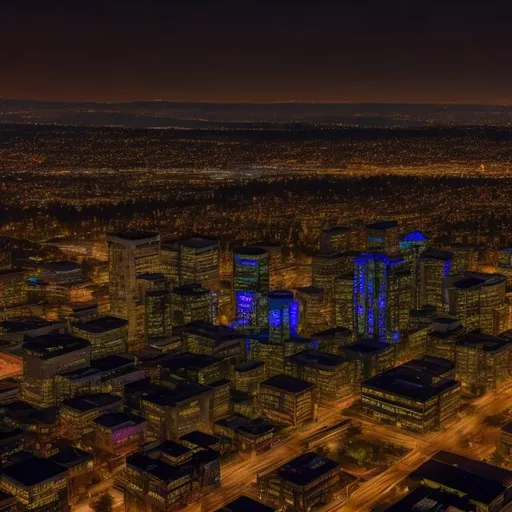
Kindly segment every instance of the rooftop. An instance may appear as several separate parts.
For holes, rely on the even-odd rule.
[[[88,321],[75,324],[75,328],[91,333],[101,333],[106,332],[124,327],[128,325],[127,320],[112,316],[103,316],[105,317],[96,318]]]
[[[224,505],[222,508],[217,510],[216,512],[274,512],[277,510],[275,508],[265,505],[262,503],[246,496],[242,495],[230,503]]]
[[[162,387],[157,388],[146,396],[144,400],[163,406],[173,406],[178,404],[198,397],[203,394],[212,392],[211,388],[194,382],[184,382],[178,384],[175,389],[170,389]]]
[[[243,335],[234,329],[221,325],[215,325],[211,323],[200,321],[195,321],[175,329],[177,333],[181,332],[193,334],[214,340],[219,342],[223,342],[230,339],[238,339],[243,338]]]
[[[248,422],[241,425],[237,427],[236,431],[252,436],[261,436],[269,433],[275,430],[275,426],[264,418],[256,418]]]
[[[264,362],[262,361],[258,361],[254,360],[256,361],[248,361],[234,366],[234,368],[235,372],[242,373],[252,371],[258,368],[260,368],[264,366]]]
[[[90,367],[96,369],[102,372],[106,372],[124,367],[129,366],[134,364],[133,360],[127,357],[122,356],[114,354],[92,360],[91,359]]]
[[[341,347],[341,349],[344,353],[361,354],[377,354],[394,348],[389,343],[373,339],[361,339],[351,344]]]
[[[45,262],[44,267],[54,272],[67,272],[80,271],[81,267],[78,263],[69,261],[57,261],[55,262]]]
[[[125,230],[117,232],[108,233],[108,237],[115,237],[131,241],[137,241],[146,239],[151,238],[159,237],[159,234],[157,232],[145,231],[133,231]]]
[[[449,389],[461,385],[456,381],[452,379],[437,378],[434,380],[433,375],[413,368],[406,365],[402,365],[375,376],[367,380],[362,383],[363,388],[368,387],[420,402],[424,402],[437,395]]]
[[[277,389],[287,392],[294,393],[300,393],[314,388],[316,386],[309,382],[286,375],[280,374],[281,375],[276,375],[267,379],[261,383],[261,386],[271,387]]]
[[[457,343],[458,346],[463,346],[467,347],[480,348],[485,352],[494,352],[508,349],[512,349],[512,340],[507,338],[484,334],[477,330],[469,332],[458,338]]]
[[[172,289],[172,293],[175,294],[185,296],[196,296],[205,295],[211,292],[200,284],[185,284]]]
[[[440,376],[446,373],[455,369],[455,364],[448,360],[436,357],[426,355],[420,359],[411,360],[404,365],[415,370],[420,371],[426,372],[435,376]]]
[[[305,486],[313,482],[333,470],[340,467],[338,463],[325,457],[320,456],[313,452],[308,452],[297,457],[281,467],[277,471],[277,475],[282,479],[299,486]]]
[[[35,337],[30,341],[23,344],[23,352],[32,354],[43,359],[49,359],[60,356],[64,354],[88,348],[90,348],[90,344],[86,340],[66,334],[52,333]]]
[[[115,429],[121,426],[126,425],[132,426],[140,424],[146,421],[146,419],[137,415],[126,412],[112,412],[100,416],[94,420],[94,424],[95,423],[106,428]]]
[[[317,368],[333,369],[346,362],[346,357],[329,353],[325,353],[313,351],[304,351],[288,357],[288,359],[297,364],[305,365]]]
[[[234,248],[233,253],[235,256],[259,256],[267,254],[267,251],[260,247],[252,246],[249,246],[245,247],[240,247]]]
[[[450,261],[453,257],[453,253],[448,251],[444,251],[432,248],[433,249],[428,249],[422,253],[421,258],[422,259],[433,259],[445,261]]]
[[[50,479],[57,478],[64,478],[67,474],[67,469],[56,463],[50,460],[37,457],[33,457],[25,461],[8,466],[3,469],[3,475],[11,480],[28,487],[38,484]]]
[[[58,452],[48,459],[64,467],[70,468],[76,466],[85,462],[93,460],[93,456],[89,453],[72,446],[61,446]]]
[[[394,220],[385,220],[383,221],[379,221],[369,224],[366,225],[366,228],[370,230],[384,230],[396,228],[398,227],[398,221]]]
[[[103,393],[65,399],[62,403],[62,405],[76,410],[82,412],[91,411],[89,410],[97,409],[111,405],[117,402],[121,405],[122,399],[114,395]]]
[[[210,434],[197,430],[195,430],[181,437],[180,436],[180,441],[191,443],[202,448],[209,448],[219,443],[219,438]]]

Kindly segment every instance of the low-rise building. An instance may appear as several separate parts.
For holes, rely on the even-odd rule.
[[[269,378],[262,383],[260,389],[260,403],[262,415],[273,423],[292,426],[300,425],[315,420],[317,407],[315,399],[315,385],[309,382],[289,376],[281,374]]]
[[[221,508],[215,512],[277,512],[276,508],[268,506],[260,502],[248,497],[244,495],[242,495],[237,498],[231,502],[226,504]]]
[[[366,415],[403,429],[423,434],[439,428],[446,421],[459,411],[461,390],[458,382],[454,380],[441,378],[414,368],[404,365],[394,369],[390,370],[365,381],[361,384],[362,404],[362,412]]]
[[[361,339],[352,344],[344,346],[340,348],[341,353],[349,360],[358,362],[361,366],[361,374],[363,379],[370,378],[394,367],[396,358],[396,345],[374,339]]]
[[[265,366],[263,361],[247,361],[247,362],[239,364],[233,367],[232,372],[231,381],[235,390],[248,393],[252,395],[259,395],[260,384],[265,380]]]

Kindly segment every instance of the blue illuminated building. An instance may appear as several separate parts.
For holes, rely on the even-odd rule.
[[[411,271],[412,289],[411,309],[420,309],[420,274],[419,263],[420,257],[427,249],[429,242],[428,237],[420,231],[413,231],[403,236],[399,242],[400,251],[409,267]]]
[[[400,340],[400,333],[407,330],[410,305],[410,297],[411,274],[401,256],[389,256],[383,253],[375,252],[371,253],[363,253],[355,259],[354,290],[354,302],[355,326],[358,337],[373,338],[396,342]]]
[[[295,300],[292,292],[288,291],[273,291],[268,294],[269,326],[269,341],[273,343],[281,343],[296,336],[299,322],[299,310],[298,301]]]
[[[234,250],[233,279],[234,293],[236,313],[236,326],[250,329],[255,329],[267,327],[268,315],[267,295],[269,290],[269,253],[260,247],[242,247]]]

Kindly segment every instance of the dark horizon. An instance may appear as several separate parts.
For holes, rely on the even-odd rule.
[[[204,2],[160,1],[102,2],[93,0],[81,5],[57,0],[42,3],[29,0],[0,5],[0,44],[4,49],[0,97],[57,101],[104,102],[128,102],[159,99],[173,102],[258,103],[282,102],[321,103],[491,104],[512,105],[512,71],[509,65],[509,50],[512,38],[508,25],[512,12],[512,6],[478,0],[464,3],[390,1],[385,4],[372,0],[349,2],[304,1],[291,7],[283,2]]]

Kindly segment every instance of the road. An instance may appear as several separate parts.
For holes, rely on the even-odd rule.
[[[369,512],[372,508],[381,503],[384,495],[395,488],[413,471],[426,461],[436,452],[440,450],[452,451],[464,455],[475,457],[475,451],[461,446],[467,437],[478,433],[487,417],[500,413],[512,407],[512,384],[498,392],[489,393],[475,400],[471,411],[459,416],[444,427],[442,431],[436,432],[423,436],[417,436],[400,431],[393,427],[377,424],[370,421],[363,421],[364,426],[370,424],[373,434],[384,440],[392,440],[413,449],[408,455],[379,475],[364,483],[354,492],[348,500],[342,503],[333,503],[324,508],[321,512]],[[480,452],[489,454],[495,448],[490,444],[491,438],[488,438],[488,443],[479,448]]]

